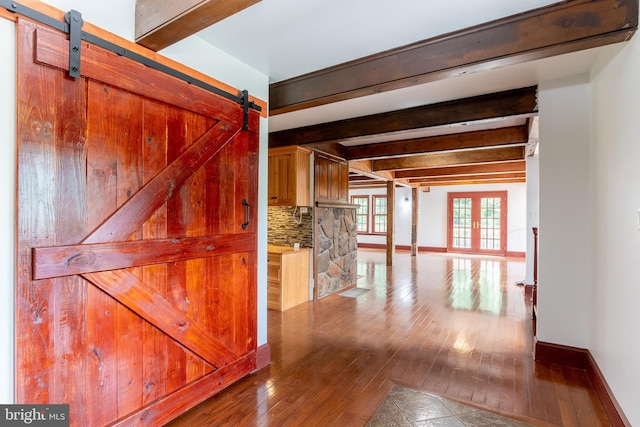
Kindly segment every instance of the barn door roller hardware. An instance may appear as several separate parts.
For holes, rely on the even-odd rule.
[[[73,9],[65,14],[65,21],[68,25],[70,38],[69,43],[69,68],[68,72],[71,77],[78,78],[80,77],[81,40],[81,29],[84,23],[80,13]]]
[[[248,128],[248,110],[261,111],[261,106],[249,101],[249,96],[246,90],[238,94],[232,94],[214,86],[181,72],[96,36],[81,30],[83,23],[82,17],[79,12],[72,10],[65,15],[65,22],[59,21],[38,11],[13,1],[7,0],[0,0],[0,5],[10,12],[19,14],[38,22],[66,33],[70,35],[69,76],[80,77],[80,41],[83,40],[140,63],[154,69],[189,83],[230,100],[242,106],[245,112],[244,129]]]

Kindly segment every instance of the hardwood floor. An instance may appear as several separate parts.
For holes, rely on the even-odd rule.
[[[233,385],[174,421],[173,426],[364,426],[393,387],[397,384],[489,410],[537,425],[580,426],[605,426],[608,421],[584,371],[533,362],[531,323],[523,289],[514,284],[524,279],[525,265],[520,259],[439,254],[421,254],[412,258],[408,252],[397,252],[394,267],[385,266],[385,252],[361,249],[358,253],[359,288],[369,289],[356,298],[333,295],[314,303],[306,303],[283,312],[268,311],[268,340],[271,347],[272,365]]]

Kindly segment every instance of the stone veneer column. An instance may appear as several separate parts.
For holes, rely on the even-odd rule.
[[[347,208],[316,208],[315,212],[317,220],[316,225],[317,277],[316,281],[317,291],[317,297],[321,298],[356,284],[357,276],[357,231],[355,219],[355,209]]]

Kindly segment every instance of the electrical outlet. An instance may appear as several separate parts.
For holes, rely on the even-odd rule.
[[[300,213],[303,214],[307,214],[308,212],[308,208],[306,207],[300,207]]]

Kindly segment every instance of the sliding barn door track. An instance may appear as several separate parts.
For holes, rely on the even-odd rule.
[[[65,13],[65,21],[59,21],[45,14],[16,2],[5,0],[0,0],[0,5],[10,12],[18,14],[66,33],[70,35],[69,58],[69,76],[76,78],[80,77],[81,40],[83,40],[135,61],[156,70],[172,76],[232,101],[242,106],[245,112],[244,129],[248,129],[248,110],[252,109],[260,112],[262,107],[249,100],[248,91],[244,90],[237,94],[233,94],[174,69],[116,44],[86,32],[82,31],[83,21],[81,13],[74,10]]]

